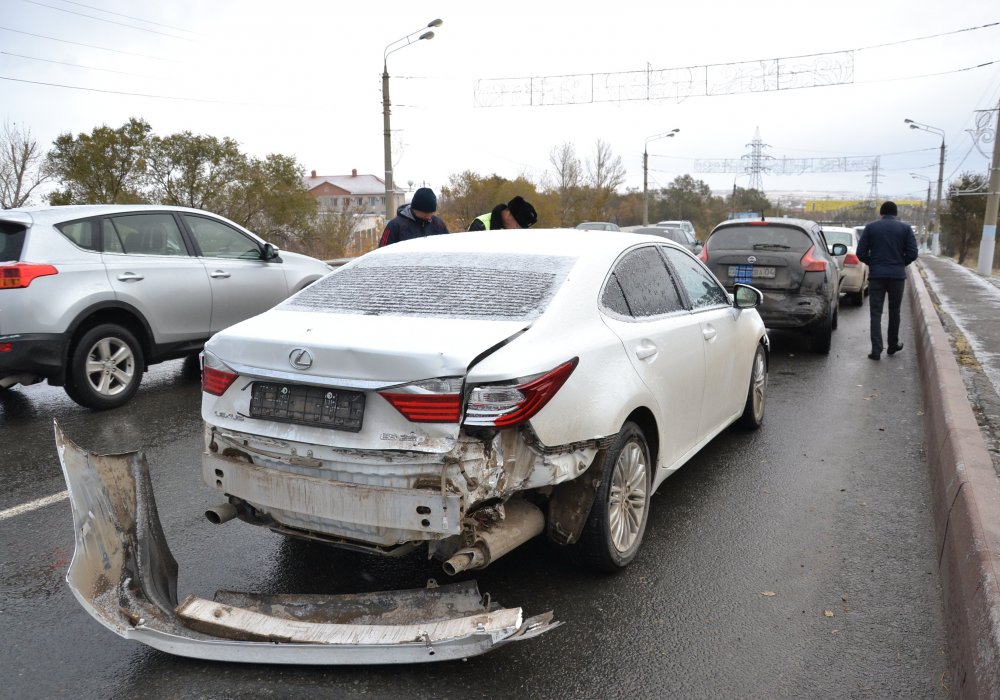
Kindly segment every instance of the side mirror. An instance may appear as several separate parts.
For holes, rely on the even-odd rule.
[[[846,255],[848,249],[846,245],[841,243],[833,244],[831,252],[833,256],[841,256]]]
[[[740,309],[756,308],[763,303],[763,293],[754,287],[744,284],[738,283],[734,285],[734,307]]]
[[[265,243],[263,252],[262,259],[266,261],[273,260],[279,256],[278,248],[277,250],[273,245],[269,243]]]

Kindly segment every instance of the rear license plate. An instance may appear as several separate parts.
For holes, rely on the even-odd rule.
[[[365,395],[361,392],[312,386],[257,381],[253,383],[250,406],[250,417],[297,424],[312,425],[357,433],[361,430],[365,404]]]
[[[771,279],[775,278],[775,268],[770,266],[733,265],[728,267],[728,276],[733,277],[767,279]]]

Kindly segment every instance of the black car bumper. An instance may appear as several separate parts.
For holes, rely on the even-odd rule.
[[[764,298],[763,304],[758,307],[758,311],[766,327],[778,329],[803,329],[817,325],[827,320],[832,313],[831,302],[826,297],[813,295],[788,294],[762,290]]]
[[[67,347],[67,339],[59,334],[13,334],[0,336],[0,378],[21,374],[43,376],[50,384],[63,385],[65,375],[65,364],[64,360]]]

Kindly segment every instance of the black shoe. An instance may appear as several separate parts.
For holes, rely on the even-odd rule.
[[[889,347],[887,351],[887,355],[892,355],[902,350],[904,346],[902,342],[897,344]]]
[[[868,358],[872,360],[879,361],[880,359],[880,353],[872,352],[867,355]]]

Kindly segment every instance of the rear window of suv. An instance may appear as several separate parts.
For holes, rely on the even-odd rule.
[[[279,307],[287,310],[353,314],[496,320],[532,320],[540,316],[564,280],[575,259],[570,257],[539,255],[440,254],[428,256],[409,253],[373,256],[325,277],[285,302]]]
[[[713,253],[723,250],[776,250],[807,251],[813,244],[807,233],[800,229],[787,226],[773,225],[768,226],[758,225],[756,226],[735,226],[719,229],[710,236],[709,249]]]
[[[22,249],[25,236],[26,228],[22,225],[5,222],[0,222],[0,262],[16,261],[20,259]]]

